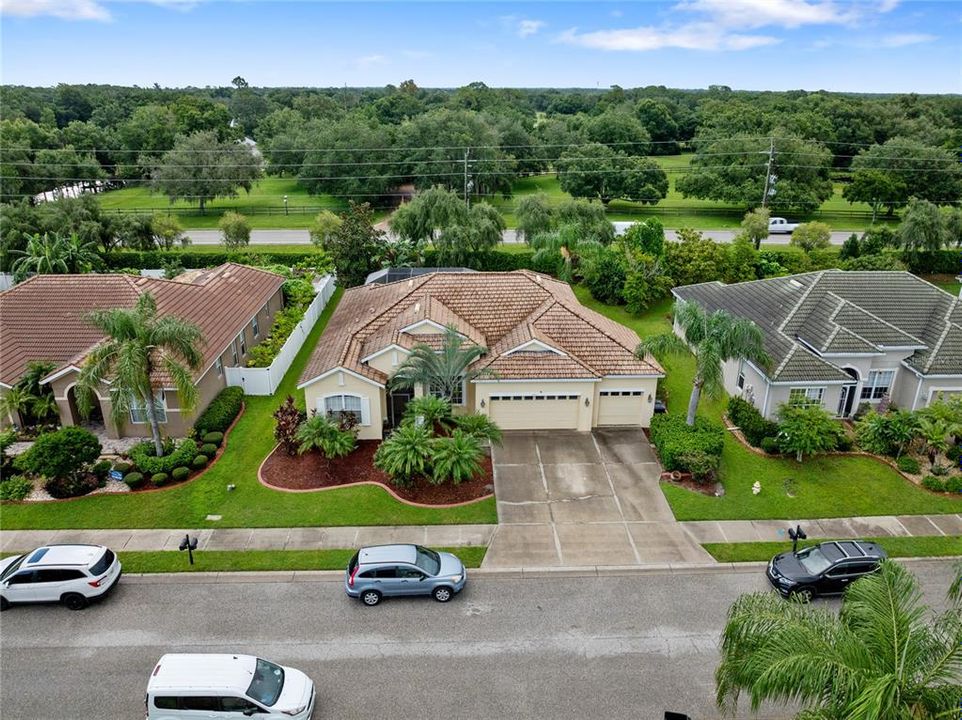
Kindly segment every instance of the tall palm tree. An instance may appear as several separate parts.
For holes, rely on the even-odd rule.
[[[11,266],[17,282],[32,274],[52,274],[85,273],[90,272],[100,261],[94,241],[84,241],[74,233],[68,238],[58,235],[45,234],[41,236],[36,234],[30,238],[24,251],[11,251],[20,256]]]
[[[392,388],[414,388],[417,384],[441,393],[441,397],[450,402],[465,381],[470,381],[479,377],[494,375],[491,371],[484,369],[471,370],[470,366],[487,352],[486,348],[472,344],[465,344],[462,337],[452,325],[446,328],[441,351],[436,351],[426,344],[418,344],[413,347],[409,355],[397,369],[390,382]]]
[[[885,561],[879,572],[859,580],[849,587],[840,612],[784,600],[772,593],[742,595],[732,606],[722,638],[722,660],[716,671],[716,698],[720,707],[733,711],[742,692],[746,693],[755,712],[763,702],[786,702],[800,707],[798,718],[828,720],[915,720],[958,717],[962,679],[962,604],[957,595],[948,594],[948,611],[933,617],[924,605],[916,579],[898,563]]]
[[[111,418],[119,427],[126,420],[133,403],[144,407],[150,425],[157,457],[164,454],[157,413],[156,396],[163,386],[155,374],[161,370],[172,380],[184,411],[190,412],[196,403],[197,391],[191,371],[200,368],[202,356],[198,348],[204,340],[200,329],[192,323],[173,316],[158,317],[156,301],[149,292],[139,297],[134,309],[120,308],[94,311],[87,316],[89,322],[104,332],[107,338],[89,354],[83,366],[75,391],[80,412],[86,416],[92,408],[95,389],[108,382],[111,402]]]
[[[710,397],[715,397],[723,392],[723,363],[733,359],[744,358],[762,366],[768,365],[769,359],[763,348],[763,336],[761,331],[752,321],[734,317],[722,309],[708,314],[697,303],[677,301],[674,308],[674,321],[684,333],[684,340],[673,334],[667,333],[651,337],[641,343],[636,350],[636,355],[643,359],[648,353],[660,357],[669,354],[685,355],[693,351],[696,361],[696,372],[693,380],[687,415],[687,425],[693,425],[702,390]]]

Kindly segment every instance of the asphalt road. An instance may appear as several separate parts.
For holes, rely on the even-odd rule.
[[[473,578],[463,593],[445,606],[428,599],[393,599],[371,609],[346,598],[339,582],[143,584],[128,579],[107,601],[76,614],[60,607],[17,607],[3,614],[0,638],[0,709],[4,720],[142,719],[146,681],[157,659],[165,652],[247,652],[300,668],[316,681],[319,700],[315,718],[515,719],[661,718],[665,709],[688,713],[696,720],[718,717],[713,701],[713,673],[718,659],[716,645],[729,605],[740,593],[768,588],[760,570],[736,573],[587,578],[511,579]],[[928,561],[911,565],[922,582],[929,602],[940,603],[951,578],[950,562]],[[756,717],[779,718],[793,714],[783,708],[766,708]],[[834,609],[839,601],[818,601]]]
[[[264,245],[310,244],[309,234],[307,230],[255,230],[251,231],[251,244]],[[221,235],[219,230],[188,230],[184,232],[195,245],[216,245],[221,243]],[[731,242],[736,233],[730,230],[708,230],[703,232],[704,236],[718,242]],[[764,243],[788,245],[790,241],[790,234],[770,235]],[[831,233],[831,244],[840,245],[851,235],[851,231]],[[519,243],[514,229],[508,229],[503,232],[504,243]],[[677,240],[674,229],[666,231],[666,239],[673,241]]]

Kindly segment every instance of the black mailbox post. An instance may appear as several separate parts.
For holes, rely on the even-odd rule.
[[[193,555],[193,551],[197,549],[198,541],[197,537],[191,538],[188,533],[179,545],[179,551],[188,550],[189,564],[194,565]]]

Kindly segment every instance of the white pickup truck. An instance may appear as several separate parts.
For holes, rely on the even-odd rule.
[[[791,233],[798,227],[799,223],[789,223],[785,218],[777,217],[772,217],[769,221],[768,230],[770,234],[780,234]]]

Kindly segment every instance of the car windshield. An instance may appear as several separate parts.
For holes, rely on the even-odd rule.
[[[797,554],[798,560],[809,575],[818,575],[831,566],[831,562],[818,547],[814,547],[802,551]]]
[[[265,660],[257,659],[253,678],[247,691],[247,695],[263,705],[270,707],[276,703],[282,691],[284,682],[284,672],[281,667]]]
[[[417,551],[416,565],[430,575],[437,575],[440,569],[440,556],[435,552],[426,548],[418,546]]]
[[[2,575],[0,575],[0,580],[4,580],[15,572],[20,566],[24,561],[27,555],[21,555],[3,571]]]

